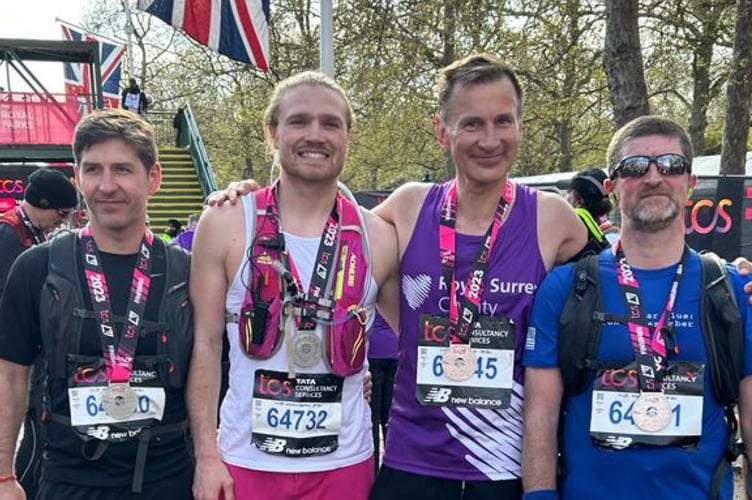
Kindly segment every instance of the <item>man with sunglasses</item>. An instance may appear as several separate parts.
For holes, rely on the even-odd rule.
[[[3,293],[7,277],[14,261],[26,249],[45,241],[47,236],[65,221],[77,205],[78,200],[75,188],[72,183],[62,171],[50,168],[42,168],[35,171],[29,176],[24,193],[24,199],[19,206],[0,215],[0,285],[0,298]],[[34,498],[40,470],[42,449],[41,428],[37,415],[37,410],[39,399],[38,390],[32,390],[29,407],[24,423],[24,434],[17,454],[15,466],[20,482],[26,492],[28,498]],[[33,384],[31,388],[37,388],[38,384]]]
[[[652,116],[636,118],[616,132],[608,149],[609,178],[604,187],[617,196],[622,215],[621,240],[597,257],[600,304],[595,305],[605,316],[594,360],[587,359],[592,376],[585,376],[582,393],[572,389],[565,374],[581,367],[569,366],[568,342],[559,343],[563,330],[560,318],[576,277],[571,264],[551,271],[538,289],[528,332],[524,360],[526,368],[523,455],[523,480],[527,498],[544,499],[563,498],[709,498],[717,470],[721,498],[732,498],[732,473],[720,467],[731,436],[711,371],[719,369],[718,355],[706,349],[704,325],[700,307],[704,296],[701,258],[685,244],[683,209],[697,178],[691,173],[692,147],[688,135],[676,122]],[[741,349],[739,412],[743,441],[749,442],[752,411],[752,354],[746,349]],[[739,343],[745,347],[752,341],[743,279],[731,268],[730,280],[741,317]],[[562,475],[557,486],[557,459],[560,455]]]

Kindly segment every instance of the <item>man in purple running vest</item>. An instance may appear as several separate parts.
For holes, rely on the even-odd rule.
[[[375,212],[396,226],[401,266],[400,356],[384,462],[370,498],[380,500],[397,498],[458,500],[521,498],[521,457],[523,373],[520,363],[529,314],[535,290],[549,269],[576,256],[587,243],[586,230],[564,198],[517,185],[508,177],[519,151],[523,128],[523,94],[514,71],[491,55],[471,55],[441,70],[438,81],[440,110],[435,122],[438,139],[456,166],[456,178],[444,184],[409,183],[396,190]]]

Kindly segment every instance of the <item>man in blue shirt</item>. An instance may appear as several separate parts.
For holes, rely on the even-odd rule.
[[[575,279],[572,264],[552,270],[538,289],[527,338],[524,362],[526,368],[523,452],[523,482],[527,498],[540,500],[559,498],[709,498],[712,480],[729,442],[729,428],[711,380],[709,358],[703,336],[700,307],[703,292],[700,256],[686,246],[683,215],[688,193],[697,181],[691,171],[692,145],[685,131],[674,122],[656,117],[641,117],[627,124],[614,135],[608,150],[609,177],[604,187],[617,195],[622,215],[621,240],[599,256],[599,283],[604,312],[624,318],[603,323],[597,357],[599,369],[582,394],[565,393],[559,354],[560,316]],[[739,274],[729,271],[742,318],[743,349],[738,413],[745,443],[749,443],[752,431],[752,352],[747,348],[752,340],[752,329],[746,320],[749,306]],[[720,498],[733,499],[732,476],[729,471],[720,487]],[[557,461],[560,450],[564,474],[557,485]]]

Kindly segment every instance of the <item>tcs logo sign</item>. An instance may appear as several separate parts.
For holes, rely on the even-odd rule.
[[[276,378],[261,374],[259,380],[259,392],[264,395],[269,396],[292,396],[293,392],[292,387],[292,382],[289,380],[280,380]]]
[[[5,194],[22,194],[24,191],[24,181],[19,179],[6,179],[0,178],[0,195]]]
[[[688,200],[685,207],[685,234],[689,234],[696,233],[702,235],[707,234],[714,231],[718,233],[725,234],[731,229],[733,222],[727,208],[733,205],[732,199],[724,198],[716,202],[711,199],[706,199]]]

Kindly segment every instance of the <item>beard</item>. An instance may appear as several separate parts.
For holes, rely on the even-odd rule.
[[[629,217],[631,220],[635,229],[644,232],[653,233],[661,231],[669,227],[674,220],[679,216],[680,212],[679,204],[672,198],[666,196],[665,203],[660,206],[652,206],[649,204],[639,202],[633,206],[629,213]]]

